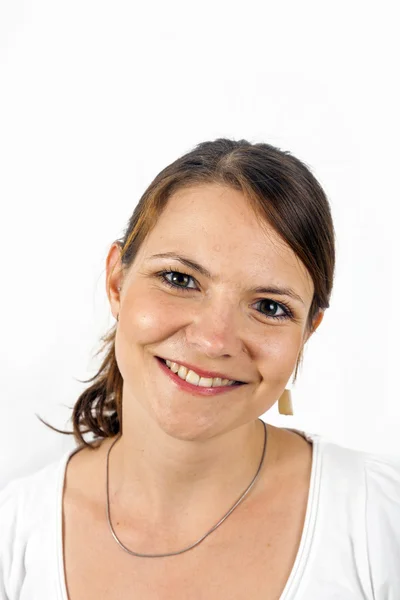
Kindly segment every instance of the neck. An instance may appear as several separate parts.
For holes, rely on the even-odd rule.
[[[114,513],[121,517],[125,522],[129,522],[132,515],[141,515],[155,527],[180,525],[188,529],[195,516],[196,532],[203,526],[198,522],[204,518],[204,526],[213,524],[211,515],[215,517],[215,522],[225,514],[249,486],[257,471],[262,458],[264,442],[264,425],[259,419],[203,439],[194,436],[190,439],[183,439],[167,434],[151,419],[137,419],[135,414],[135,419],[124,420],[123,434],[117,439],[107,440],[103,462],[105,470],[107,450],[113,445],[109,454],[109,497]],[[248,495],[257,494],[257,487],[261,485],[264,472],[268,472],[275,459],[275,448],[271,445],[270,434],[272,430],[268,427],[265,458],[258,480]]]

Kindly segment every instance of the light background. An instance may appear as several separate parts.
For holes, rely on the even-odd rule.
[[[394,2],[264,2],[146,2],[87,0],[15,0],[0,3],[0,191],[1,311],[0,382],[1,392],[0,487],[13,477],[36,470],[74,446],[73,438],[54,433],[38,421],[35,412],[57,427],[69,429],[70,410],[85,385],[78,381],[94,375],[100,338],[113,323],[105,291],[105,260],[110,244],[121,235],[139,197],[159,170],[201,141],[223,136],[272,143],[305,161],[322,184],[330,200],[337,236],[337,271],[332,301],[320,328],[307,345],[303,367],[293,389],[294,417],[279,416],[277,404],[262,417],[271,424],[319,433],[332,441],[358,449],[399,455],[400,406],[397,379],[399,369],[398,280],[400,249],[398,225],[398,141],[399,137],[398,40]]]

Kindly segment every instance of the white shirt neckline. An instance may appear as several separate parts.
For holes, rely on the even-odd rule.
[[[313,451],[309,493],[303,530],[299,547],[291,572],[279,600],[294,600],[297,589],[307,564],[315,531],[316,520],[317,516],[321,465],[320,438],[319,434],[312,434],[293,428],[285,428],[299,434],[313,444]],[[58,572],[59,600],[70,600],[67,592],[63,545],[63,497],[66,469],[69,459],[83,447],[81,445],[66,452],[60,464],[57,481],[56,496],[57,506],[55,528],[55,540],[56,546],[55,550]]]

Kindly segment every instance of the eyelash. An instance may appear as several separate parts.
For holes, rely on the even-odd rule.
[[[162,271],[156,274],[156,275],[161,281],[164,284],[175,290],[184,291],[182,292],[191,291],[195,288],[185,288],[175,284],[169,281],[165,276],[171,274],[175,274],[177,273],[191,279],[197,283],[194,277],[180,271],[174,270],[167,271]],[[267,301],[268,300],[281,308],[285,311],[285,315],[279,315],[275,316],[267,315],[259,311],[262,315],[268,318],[275,320],[281,320],[294,319],[294,316],[290,308],[285,304],[276,302],[276,301],[267,298],[263,298],[258,301],[259,302]]]

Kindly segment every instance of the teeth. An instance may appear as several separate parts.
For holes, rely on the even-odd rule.
[[[177,363],[166,360],[167,366],[182,379],[194,385],[202,387],[212,387],[232,385],[235,384],[233,380],[217,378],[209,378],[201,377],[196,373]]]
[[[199,385],[200,378],[201,377],[194,372],[195,371],[189,370],[185,379],[188,382],[194,385]]]
[[[185,380],[188,372],[188,370],[187,368],[183,366],[179,366],[178,372],[177,373],[180,378]]]

